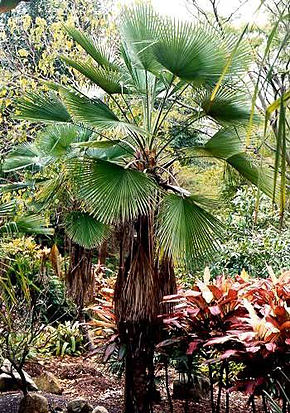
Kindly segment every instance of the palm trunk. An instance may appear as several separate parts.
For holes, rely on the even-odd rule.
[[[69,269],[66,275],[66,282],[67,290],[69,295],[77,306],[79,316],[81,316],[84,306],[89,303],[92,302],[94,294],[95,282],[94,276],[92,268],[92,250],[88,250],[81,246],[72,242],[71,241],[70,248],[70,264]]]
[[[126,260],[124,251],[125,239],[121,239],[120,268],[115,290],[115,305],[121,342],[126,345],[125,401],[124,413],[149,413],[151,400],[155,392],[154,383],[154,371],[153,364],[154,346],[158,335],[159,327],[157,316],[160,312],[160,302],[165,290],[169,289],[165,286],[172,283],[172,277],[175,281],[171,271],[170,283],[164,283],[165,273],[164,266],[161,273],[159,266],[156,266],[154,238],[153,214],[146,216],[139,216],[133,231],[127,231],[131,240],[127,245],[129,254]]]

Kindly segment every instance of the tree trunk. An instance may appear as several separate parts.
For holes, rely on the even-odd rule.
[[[124,413],[149,413],[152,399],[155,394],[153,361],[154,349],[160,325],[157,317],[161,310],[160,303],[164,294],[174,292],[175,284],[174,272],[172,270],[172,264],[169,259],[166,265],[156,265],[154,238],[153,214],[139,217],[134,228],[127,227],[125,236],[120,240],[120,267],[115,289],[115,307],[120,338],[121,342],[126,346],[125,400]],[[165,273],[171,273],[168,278]],[[165,282],[166,277],[171,280]],[[129,256],[125,259],[126,252]]]
[[[81,246],[72,242],[70,244],[70,263],[68,271],[66,275],[66,284],[68,293],[76,305],[80,316],[85,305],[93,301],[95,284],[94,274],[92,268],[92,250],[88,250]]]

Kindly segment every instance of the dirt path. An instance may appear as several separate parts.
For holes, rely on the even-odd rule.
[[[79,397],[83,397],[89,401],[94,406],[101,405],[107,408],[109,413],[122,413],[122,382],[106,370],[94,360],[81,357],[74,358],[70,357],[64,358],[55,358],[37,363],[27,363],[26,370],[33,376],[37,376],[44,370],[49,371],[59,378],[64,391],[62,396],[45,395],[49,400],[51,408],[65,408],[67,401]],[[22,395],[13,393],[7,394],[0,394],[0,413],[17,413],[19,402]],[[247,398],[239,393],[232,393],[230,399],[231,413],[249,413],[250,409],[247,405]],[[210,413],[211,409],[209,400],[202,400],[198,402],[189,404],[187,413]],[[154,407],[154,413],[170,413],[170,410],[164,393],[163,392],[161,404]],[[185,403],[182,401],[173,401],[174,413],[181,413],[185,412]],[[223,394],[223,401],[220,413],[224,413],[225,398]],[[262,411],[260,403],[257,403],[257,413],[261,413]]]

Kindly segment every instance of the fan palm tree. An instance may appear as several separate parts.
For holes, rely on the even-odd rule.
[[[107,226],[98,221],[84,209],[74,195],[69,178],[63,167],[67,161],[80,155],[80,149],[77,145],[88,141],[93,133],[71,125],[51,125],[39,133],[35,142],[22,144],[9,153],[3,164],[3,171],[10,172],[25,170],[29,172],[29,177],[33,176],[36,182],[37,192],[34,197],[39,211],[55,209],[54,215],[58,217],[58,227],[63,226],[69,240],[70,258],[70,264],[66,276],[66,283],[68,292],[78,309],[79,316],[81,317],[84,305],[92,301],[94,288],[94,276],[92,270],[92,262],[93,248],[102,243],[108,233]]]
[[[190,267],[200,257],[205,257],[217,247],[223,231],[222,224],[208,211],[209,201],[180,187],[172,171],[175,160],[170,147],[173,138],[167,134],[166,121],[189,91],[192,95],[192,107],[184,113],[184,129],[188,135],[207,125],[207,139],[203,146],[184,149],[184,156],[203,156],[215,158],[229,165],[270,196],[273,186],[269,174],[255,166],[254,159],[245,152],[243,127],[248,121],[250,114],[240,81],[249,60],[249,51],[245,44],[229,36],[220,37],[213,29],[158,16],[149,6],[141,5],[128,9],[122,14],[120,30],[120,44],[112,54],[72,26],[65,30],[87,54],[87,59],[74,60],[62,56],[63,61],[87,79],[88,85],[95,88],[87,91],[48,83],[51,90],[48,94],[31,93],[18,103],[19,118],[37,122],[69,125],[93,132],[87,141],[70,144],[79,150],[76,156],[68,157],[62,166],[81,208],[99,222],[110,227],[118,226],[120,234],[120,265],[115,290],[115,305],[120,339],[126,348],[125,412],[149,412],[150,400],[154,377],[153,364],[154,343],[158,333],[158,317],[162,297],[175,291],[174,264],[181,262]],[[108,154],[118,150],[122,152],[121,156],[111,158]],[[83,231],[81,224],[76,231]]]

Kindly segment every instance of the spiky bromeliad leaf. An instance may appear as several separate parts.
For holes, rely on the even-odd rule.
[[[124,94],[129,92],[123,83],[123,76],[119,71],[101,67],[96,67],[88,61],[84,62],[73,60],[63,56],[62,59],[65,63],[75,69],[82,74],[88,79],[109,94],[124,93]]]
[[[163,199],[159,216],[158,238],[161,246],[165,254],[172,256],[175,260],[182,259],[187,266],[194,265],[194,261],[205,257],[216,249],[223,233],[223,227],[219,220],[214,217],[195,202],[194,197],[184,197],[174,194],[167,194]]]
[[[134,219],[139,214],[145,214],[150,206],[155,196],[157,187],[153,181],[143,173],[130,169],[126,169],[120,166],[107,161],[85,159],[84,161],[71,164],[72,174],[75,178],[78,196],[83,199],[92,215],[105,224],[110,224],[114,222],[130,220]]]
[[[54,92],[51,92],[47,94],[35,93],[30,92],[25,95],[24,98],[19,99],[17,103],[17,113],[16,117],[19,119],[23,119],[33,121],[38,121],[47,123],[52,122],[70,122],[71,118],[65,107]]]
[[[76,243],[84,247],[89,249],[95,247],[99,245],[108,237],[109,231],[109,227],[97,220],[92,216],[85,212],[75,211],[70,213],[66,216],[65,223],[65,230],[70,239],[71,239]]]

